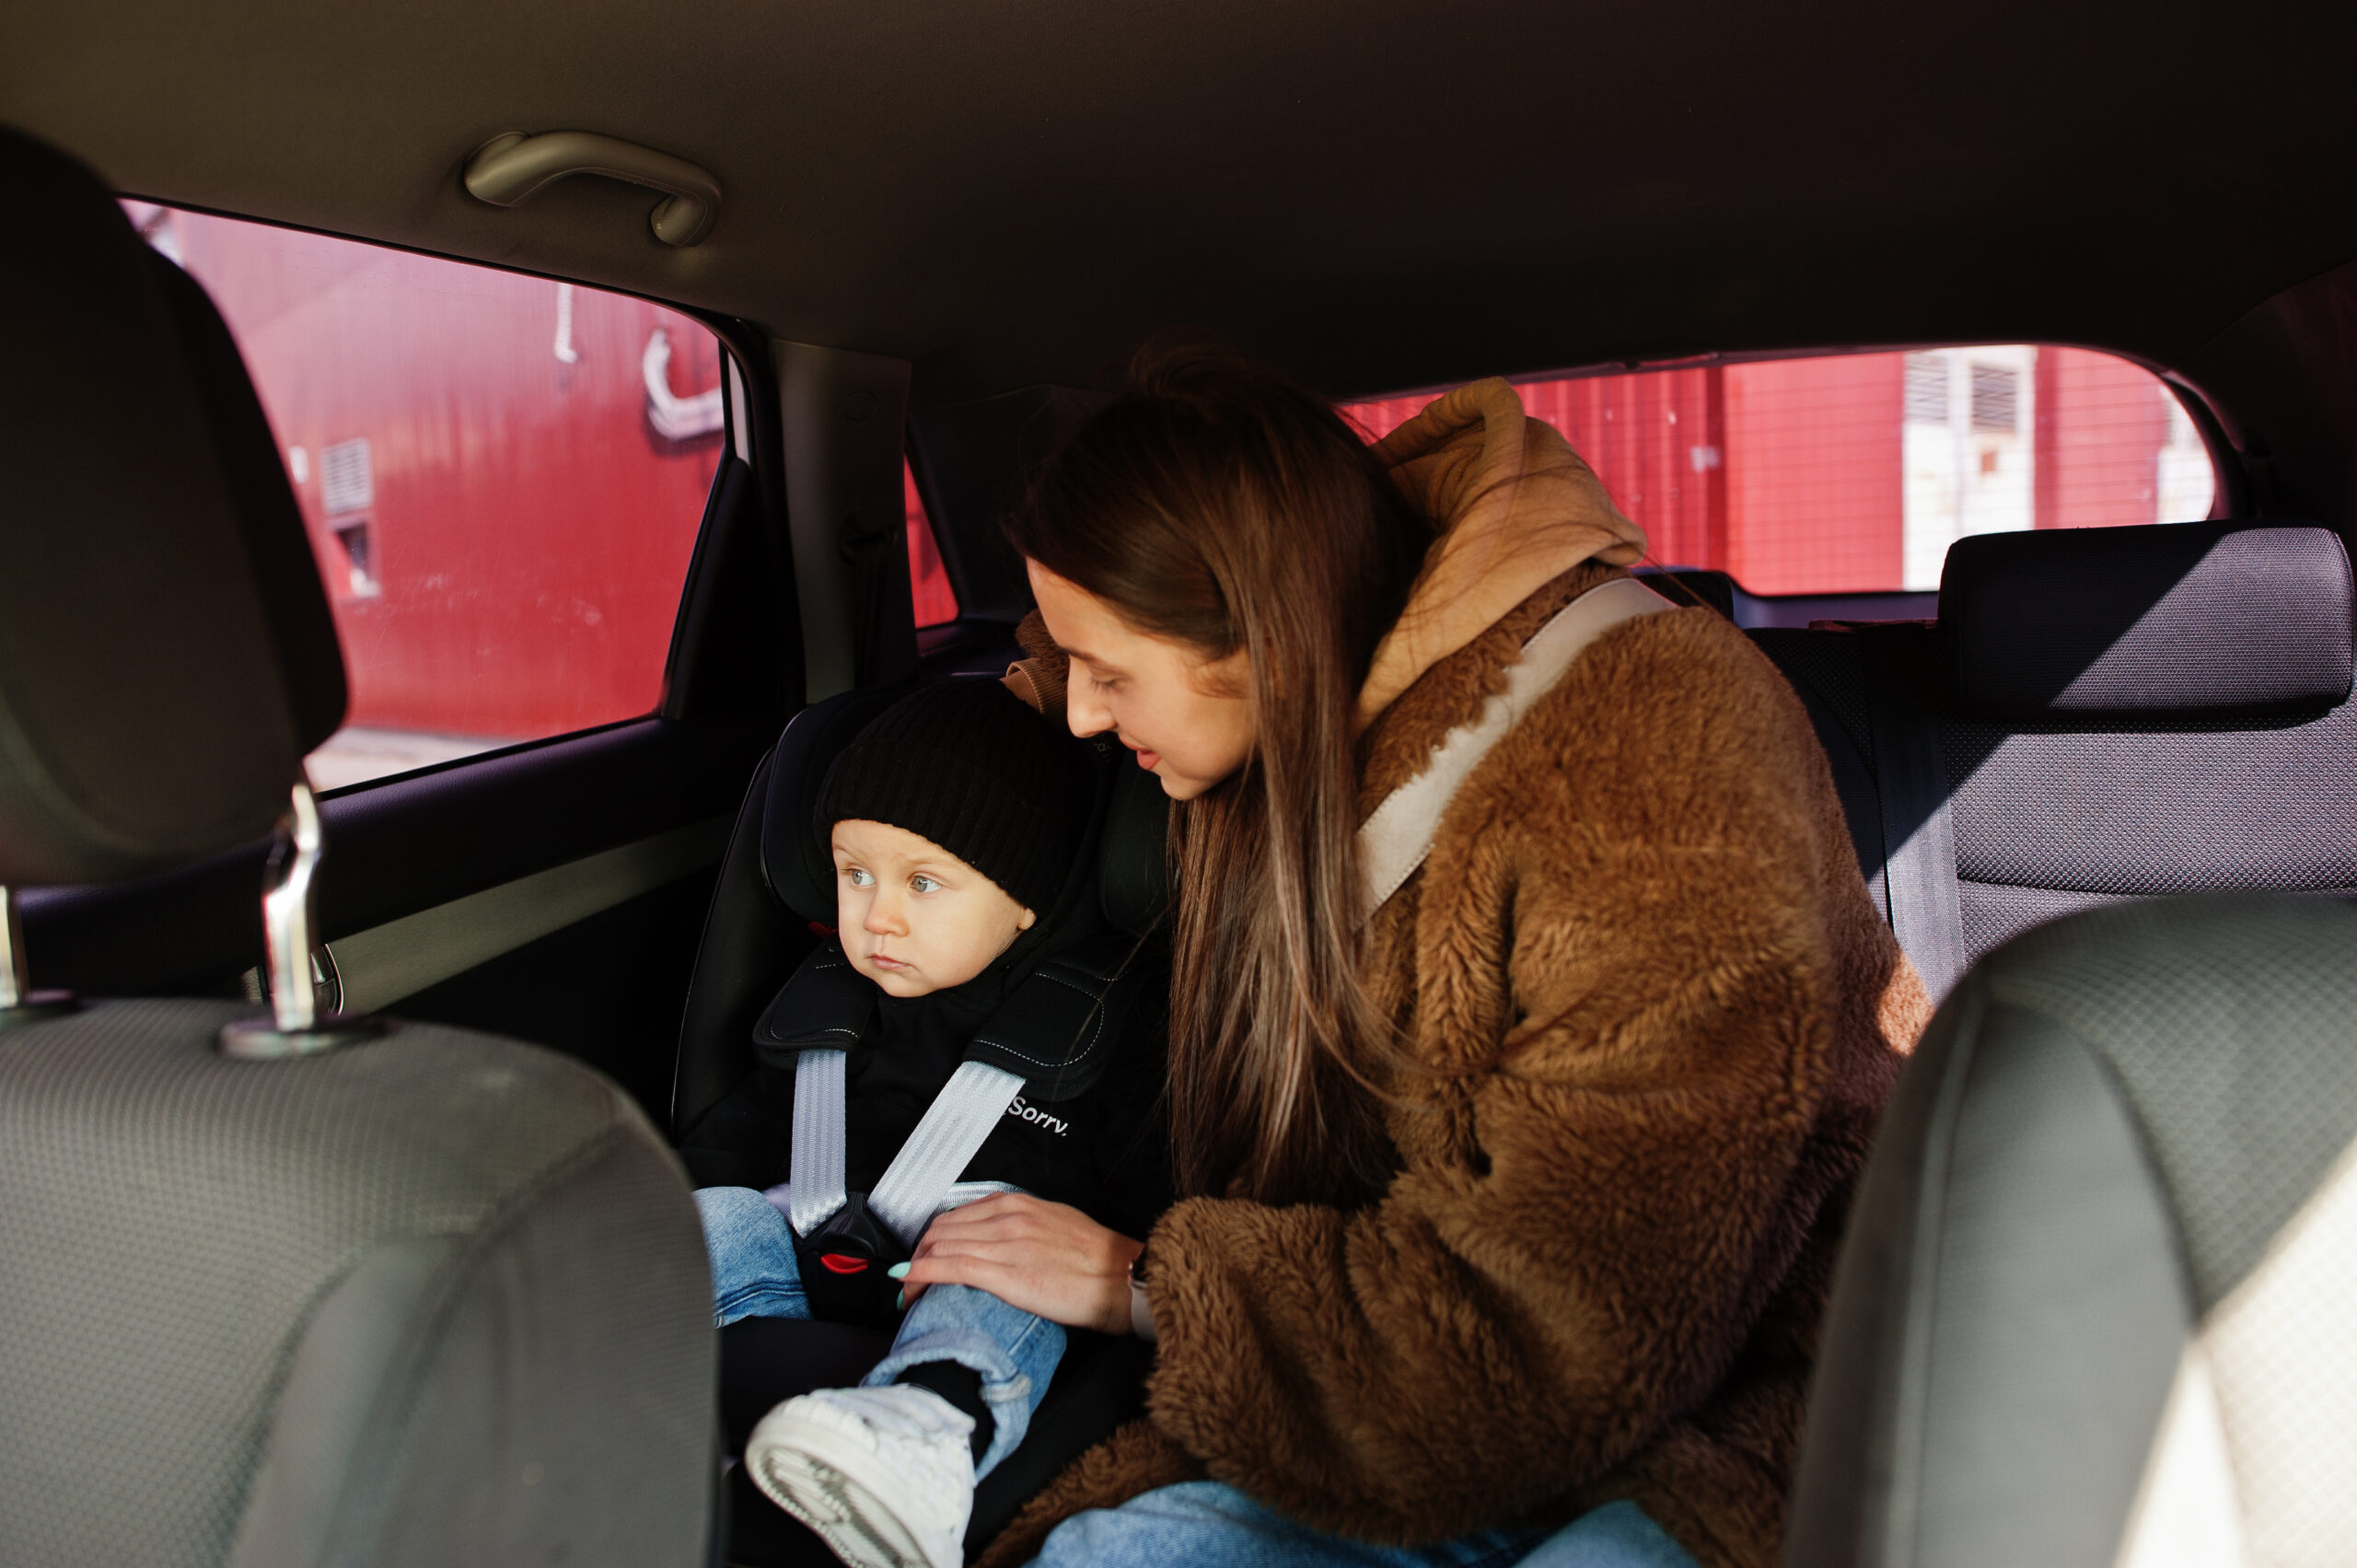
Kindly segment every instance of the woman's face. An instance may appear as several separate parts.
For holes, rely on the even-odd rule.
[[[1242,650],[1208,661],[1184,645],[1139,631],[1125,621],[1110,604],[1035,563],[1027,563],[1031,587],[1049,632],[1072,660],[1067,699],[1070,727],[1081,737],[1110,731],[1136,754],[1139,764],[1156,774],[1167,796],[1180,800],[1197,797],[1236,772],[1249,755],[1254,737],[1247,661]]]

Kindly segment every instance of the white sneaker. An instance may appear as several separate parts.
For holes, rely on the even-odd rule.
[[[970,1442],[974,1421],[931,1390],[907,1385],[821,1390],[787,1400],[768,1413],[750,1434],[743,1458],[749,1476],[766,1495],[817,1533],[851,1568],[960,1568],[975,1485]]]

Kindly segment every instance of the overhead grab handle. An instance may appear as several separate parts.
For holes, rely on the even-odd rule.
[[[465,188],[477,199],[499,207],[516,207],[554,180],[579,174],[593,174],[632,182],[667,193],[650,215],[650,226],[656,238],[673,246],[692,247],[707,236],[716,219],[721,199],[719,184],[707,171],[680,158],[612,137],[586,132],[563,131],[533,134],[509,132],[488,142],[470,158],[464,174]]]

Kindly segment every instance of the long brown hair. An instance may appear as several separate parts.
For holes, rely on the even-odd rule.
[[[1087,420],[1051,459],[1007,531],[1020,553],[1109,603],[1132,626],[1213,659],[1246,649],[1257,742],[1238,773],[1171,814],[1175,878],[1170,1109],[1180,1191],[1244,1195],[1272,1202],[1345,1200],[1377,1187],[1391,1159],[1376,1117],[1376,1075],[1394,1048],[1359,975],[1352,916],[1357,896],[1353,708],[1377,644],[1399,614],[1431,538],[1352,426],[1321,397],[1268,369],[1220,352],[1152,351],[1133,366],[1126,392]]]

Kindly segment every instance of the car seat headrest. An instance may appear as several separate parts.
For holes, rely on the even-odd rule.
[[[760,842],[762,872],[772,893],[799,918],[831,928],[837,920],[833,865],[816,831],[815,814],[820,785],[835,759],[873,718],[912,690],[908,684],[853,691],[810,704],[795,716],[779,740],[762,807]],[[1114,769],[1103,827],[1097,842],[1100,905],[1108,923],[1132,935],[1144,935],[1161,915],[1164,894],[1163,844],[1168,806],[1156,779],[1132,765],[1124,755]]]
[[[0,129],[0,203],[40,217],[38,231],[0,250],[0,287],[19,302],[0,387],[0,883],[10,887],[113,880],[162,869],[267,834],[301,775],[303,756],[342,722],[343,668],[309,544],[264,416],[228,334],[200,287],[141,240],[109,192],[87,170],[43,145]]]
[[[2357,626],[2349,555],[2337,533],[2311,523],[2284,519],[1990,534],[1960,539],[1949,551],[1940,589],[1939,620],[1958,709],[1979,717],[2031,719],[2096,714],[2292,710],[2336,705],[2350,695]]]

